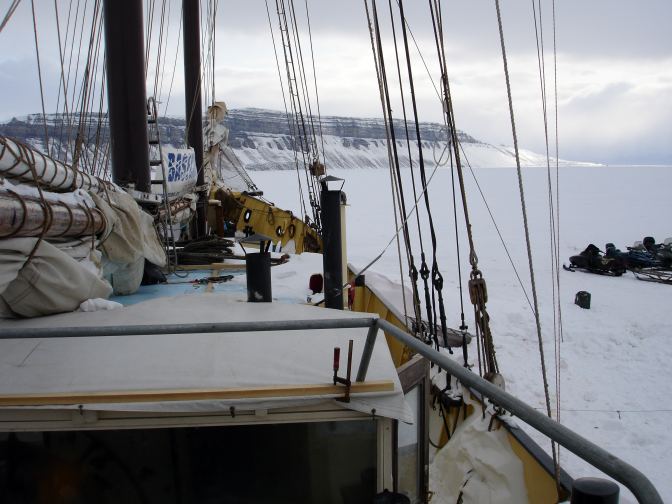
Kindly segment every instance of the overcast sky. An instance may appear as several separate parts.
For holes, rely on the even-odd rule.
[[[559,147],[561,158],[621,164],[672,164],[672,3],[668,0],[560,0],[556,1]],[[458,128],[487,143],[512,145],[511,134],[494,0],[443,1],[449,69]],[[321,114],[381,117],[381,111],[363,0],[309,0]],[[255,107],[282,110],[283,106],[264,0],[219,1],[215,57],[217,98],[226,101],[230,108]],[[540,152],[545,152],[543,116],[531,0],[501,0],[520,146]],[[0,37],[0,119],[41,111],[35,56],[30,1],[24,0]],[[55,109],[60,71],[53,0],[35,0],[47,111]],[[434,79],[438,83],[438,67],[427,2],[405,0],[406,15]],[[421,120],[441,121],[442,111],[429,77],[413,47],[414,75]],[[553,112],[553,61],[551,1],[542,0],[549,112]],[[396,71],[387,2],[379,0],[383,36],[386,41],[386,61],[390,80]],[[182,57],[180,52],[173,91],[167,111],[172,115],[183,115]],[[169,46],[170,59],[175,57],[180,1],[172,0]],[[300,25],[306,28],[304,0],[295,0]],[[58,0],[63,25],[71,0]],[[310,66],[308,38],[304,32],[303,49],[307,70]],[[162,98],[166,103],[169,75],[165,75]],[[274,28],[277,24],[273,0],[269,0]],[[397,99],[393,105],[395,116],[402,112]],[[549,132],[554,133],[554,117],[549,115]],[[3,17],[8,1],[4,1],[0,13]]]

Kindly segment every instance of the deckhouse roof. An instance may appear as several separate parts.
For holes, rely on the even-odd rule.
[[[405,403],[395,368],[382,335],[377,340],[365,383],[378,383],[372,391],[353,394],[349,404],[335,400],[344,394],[322,387],[332,384],[333,348],[341,347],[341,375],[345,375],[348,341],[353,340],[353,381],[360,361],[367,333],[366,328],[189,334],[168,334],[74,338],[31,338],[31,328],[96,327],[136,325],[365,318],[371,315],[294,304],[272,303],[247,303],[229,295],[213,293],[198,296],[188,295],[156,299],[109,311],[70,313],[32,319],[3,321],[3,328],[25,330],[24,338],[0,340],[0,404],[5,408],[80,408],[101,411],[190,412],[242,410],[264,410],[325,403],[369,414],[411,421],[413,417]]]

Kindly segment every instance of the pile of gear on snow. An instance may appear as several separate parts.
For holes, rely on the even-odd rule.
[[[642,242],[637,242],[625,252],[615,247],[614,243],[606,243],[604,252],[593,244],[588,245],[585,250],[578,255],[570,256],[570,266],[563,266],[565,270],[572,271],[580,270],[587,272],[610,276],[620,276],[629,270],[640,280],[672,284],[672,238],[665,239],[663,243],[656,243],[655,239],[649,236],[644,238]]]

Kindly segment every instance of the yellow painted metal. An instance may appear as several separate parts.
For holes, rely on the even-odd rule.
[[[236,231],[261,234],[272,238],[274,244],[281,244],[283,249],[292,249],[290,241],[294,242],[294,253],[313,252],[322,252],[322,242],[317,232],[290,211],[280,209],[270,203],[244,193],[229,191],[220,189],[213,191],[210,195],[210,200],[216,200],[220,202],[224,221],[235,222]],[[216,218],[215,212],[219,210],[214,209],[209,218],[209,222],[212,228],[216,230]]]
[[[507,437],[513,453],[522,463],[524,480],[528,496],[529,503],[549,504],[558,502],[557,489],[554,476],[531,454],[529,450],[514,437],[511,433],[507,431]],[[482,409],[477,406],[463,404],[460,408],[454,407],[444,411],[447,423],[452,433],[467,418],[474,414],[482,415]],[[437,445],[442,448],[450,442],[442,418],[430,418],[430,424],[436,425],[440,422],[440,432]],[[493,429],[502,428],[502,422],[495,418],[492,422]],[[428,413],[437,417],[442,413],[438,407],[434,410],[430,409]],[[488,419],[491,417],[490,413],[485,412]]]
[[[511,433],[508,433],[508,439],[513,451],[523,464],[524,478],[529,498],[529,502],[544,504],[554,504],[558,502],[557,488],[554,475],[549,473]],[[569,495],[562,495],[560,501],[564,500]]]
[[[411,333],[411,329],[395,314],[393,310],[389,307],[367,286],[360,287],[354,287],[355,291],[353,303],[351,309],[356,312],[375,313],[382,319],[387,321],[403,330]],[[394,363],[397,368],[407,362],[413,355],[413,351],[391,336],[385,333],[387,343]],[[349,269],[350,284],[354,284],[354,273]]]

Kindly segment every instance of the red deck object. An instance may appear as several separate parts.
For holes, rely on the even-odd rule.
[[[309,287],[311,291],[315,294],[323,292],[324,279],[321,273],[311,275],[309,282]]]

